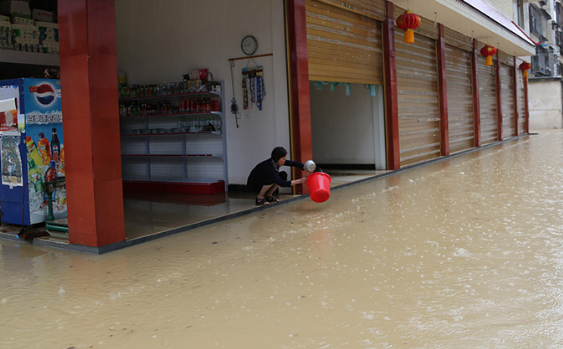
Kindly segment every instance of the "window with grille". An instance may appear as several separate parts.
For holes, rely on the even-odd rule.
[[[533,5],[530,5],[529,10],[530,14],[530,32],[534,34],[539,37],[543,37],[543,16],[540,9],[539,9]]]
[[[551,76],[553,72],[555,57],[553,49],[548,46],[546,47],[540,45],[536,47],[536,55],[532,57],[532,69],[533,73],[537,76]]]

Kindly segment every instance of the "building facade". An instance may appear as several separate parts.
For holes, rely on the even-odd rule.
[[[123,0],[82,1],[59,0],[61,78],[66,141],[69,234],[70,243],[97,248],[123,242],[124,236],[119,106],[116,78],[118,70],[126,73],[130,84],[149,84],[178,79],[192,69],[209,68],[217,79],[223,80],[226,100],[243,101],[241,70],[249,65],[263,66],[265,99],[261,108],[243,109],[225,118],[226,146],[229,185],[244,184],[250,168],[278,145],[287,147],[293,160],[302,161],[314,159],[327,165],[366,167],[391,170],[525,134],[528,130],[527,83],[519,66],[522,61],[518,57],[535,54],[534,44],[512,21],[488,3],[478,0],[448,2],[429,0],[408,1],[312,0],[257,0],[208,2],[181,0],[163,2]],[[405,43],[405,31],[396,26],[397,20],[407,9],[421,16],[421,25],[415,29],[413,44]],[[241,39],[250,34],[257,38],[259,47],[252,57],[241,52]],[[488,44],[497,47],[491,66],[479,52]]]
[[[559,0],[493,0],[494,4],[505,11],[530,37],[536,45],[535,54],[529,57],[521,57],[532,64],[532,69],[530,73],[529,88],[530,126],[533,129],[563,128],[563,94],[562,83],[563,61],[561,54],[561,48],[563,44],[563,2]]]

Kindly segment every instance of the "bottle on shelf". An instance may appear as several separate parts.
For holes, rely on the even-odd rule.
[[[206,102],[206,113],[210,113],[212,109],[212,105],[210,99],[207,99]]]
[[[58,170],[64,177],[65,174],[65,162],[64,149],[64,145],[60,150],[60,161],[59,165]]]
[[[32,140],[30,136],[26,136],[26,145],[28,157],[28,162],[32,162],[38,166],[44,165],[43,164],[43,159],[36,146],[34,141]]]
[[[41,172],[40,168],[35,164],[34,160],[30,159],[27,159],[32,161],[28,161],[29,169],[29,176],[31,183],[32,183],[36,193],[44,193],[43,178],[42,180]]]
[[[41,154],[43,161],[44,162],[40,165],[45,165],[45,166],[49,164],[51,160],[51,154],[50,145],[48,139],[45,137],[43,131],[38,134],[39,141],[38,139],[38,149],[40,154]]]
[[[52,128],[52,132],[51,147],[52,160],[58,165],[58,164],[60,160],[60,143],[58,139],[57,132],[56,128]]]

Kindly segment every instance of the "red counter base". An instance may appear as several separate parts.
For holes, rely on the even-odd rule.
[[[123,181],[123,190],[153,191],[181,193],[192,194],[213,194],[225,192],[225,181],[220,181],[209,183],[180,183],[160,182],[138,181]]]

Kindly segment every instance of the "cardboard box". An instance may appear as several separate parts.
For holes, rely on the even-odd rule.
[[[57,42],[44,42],[42,43],[42,47],[43,53],[59,54],[59,43]]]
[[[23,25],[17,24],[13,24],[12,27],[14,38],[20,37],[21,38],[39,39],[39,31],[37,27],[33,26]]]
[[[0,21],[0,48],[3,49],[13,49],[12,34],[11,23],[9,26],[5,23],[9,23],[10,22]]]
[[[34,26],[35,25],[35,21],[33,19],[17,16],[13,16],[11,20],[12,24],[17,24]]]
[[[56,22],[55,19],[54,13],[52,12],[47,11],[38,9],[34,9],[32,12],[32,18],[36,21],[46,22],[50,22],[51,23]]]
[[[59,41],[58,32],[58,24],[54,23],[40,22],[36,22],[36,26],[38,29],[39,33],[39,37],[42,42],[57,42]]]
[[[3,0],[0,7],[1,11],[5,14],[9,14],[11,16],[18,16],[27,18],[31,18],[31,13],[28,0]]]

